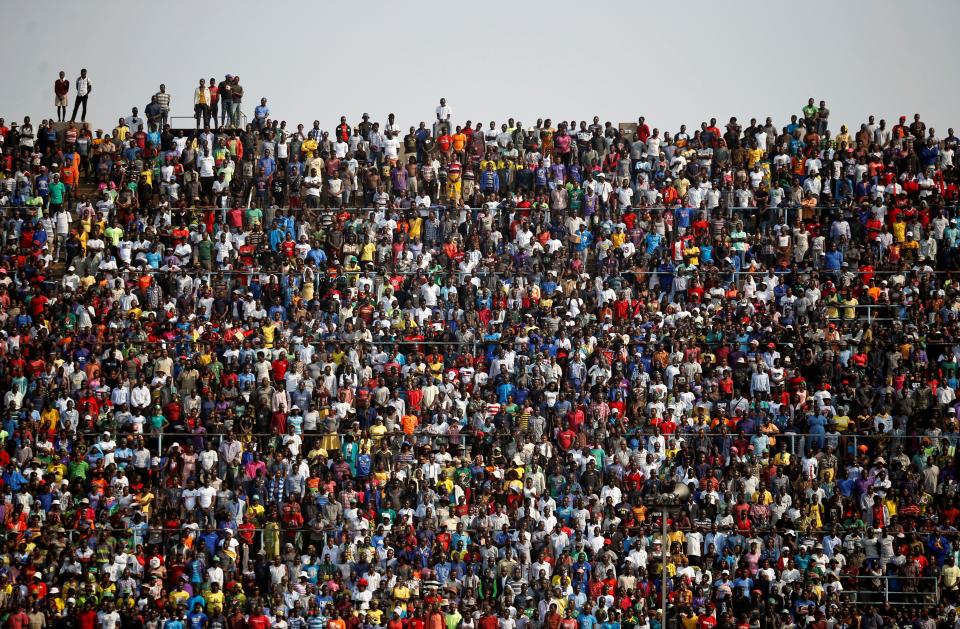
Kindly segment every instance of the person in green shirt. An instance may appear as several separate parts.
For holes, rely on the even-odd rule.
[[[86,481],[86,476],[90,466],[81,456],[79,453],[76,453],[68,466],[68,473],[71,480],[79,478]]]
[[[110,241],[111,245],[115,247],[119,245],[120,240],[123,236],[124,233],[122,228],[114,221],[111,225],[104,230],[104,236]]]
[[[200,265],[208,269],[212,268],[213,243],[208,232],[204,232],[203,239],[198,245],[198,261]]]
[[[57,208],[63,204],[67,187],[60,181],[60,175],[55,173],[53,176],[53,182],[49,186],[49,195],[51,208],[52,207],[56,206]]]
[[[251,227],[254,225],[258,225],[262,224],[263,214],[262,210],[256,207],[247,209],[245,216],[248,226]]]

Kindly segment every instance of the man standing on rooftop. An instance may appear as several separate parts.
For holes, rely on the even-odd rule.
[[[436,109],[436,121],[434,124],[433,133],[434,137],[438,137],[439,133],[439,127],[442,125],[446,125],[449,129],[452,113],[451,107],[447,106],[445,98],[441,98],[439,106]]]
[[[67,94],[69,90],[69,81],[65,77],[65,72],[60,70],[59,77],[55,82],[55,104],[57,111],[57,119],[59,123],[65,121],[66,111],[68,104]]]
[[[154,95],[157,103],[160,107],[160,123],[158,128],[162,130],[169,121],[170,104],[171,100],[170,94],[166,90],[165,84],[161,84],[159,87],[159,91]]]
[[[84,67],[76,81],[76,96],[71,121],[75,121],[78,110],[82,102],[81,122],[85,122],[87,110],[87,102],[89,94],[92,90],[92,84],[87,76],[87,71]]]

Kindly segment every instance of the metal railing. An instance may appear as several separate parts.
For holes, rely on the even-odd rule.
[[[244,129],[248,121],[247,115],[241,110],[238,111],[239,124],[236,127],[216,125],[210,127],[212,131],[223,129],[227,130],[238,129]],[[177,116],[168,116],[169,121],[178,120],[188,120],[192,121],[189,126],[181,127],[176,127],[171,124],[171,127],[175,129],[186,129],[193,128],[197,121],[197,117],[193,115],[181,115]],[[212,122],[215,118],[211,113],[210,118]],[[203,122],[203,115],[199,119]],[[222,118],[217,117],[217,120],[221,120]],[[201,125],[200,129],[204,128]]]
[[[855,604],[884,603],[899,606],[921,606],[926,607],[939,605],[941,593],[937,577],[915,577],[896,575],[881,575],[877,576],[867,575],[854,576],[850,575],[838,575],[842,586],[844,581],[855,580],[858,586],[856,590],[844,589],[842,593],[851,599]]]

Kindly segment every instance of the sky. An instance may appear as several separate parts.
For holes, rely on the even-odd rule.
[[[942,135],[960,120],[960,95],[953,30],[960,19],[960,3],[955,0],[834,0],[829,8],[775,0],[689,0],[682,2],[552,0],[548,2],[489,0],[480,4],[451,1],[408,0],[404,2],[288,0],[276,3],[242,0],[194,6],[184,1],[94,0],[87,2],[4,0],[4,15],[14,22],[0,39],[5,87],[0,113],[8,121],[55,116],[53,83],[61,69],[72,82],[86,66],[92,84],[87,121],[108,130],[135,105],[142,111],[162,82],[172,95],[172,116],[192,116],[192,98],[198,79],[238,74],[245,89],[244,110],[248,115],[264,95],[274,118],[331,129],[343,114],[355,125],[365,111],[381,122],[392,111],[402,128],[432,119],[440,97],[446,97],[455,123],[515,119],[530,127],[538,118],[635,122],[641,114],[652,127],[675,133],[682,122],[691,130],[713,117],[722,123],[734,114],[743,124],[770,116],[782,127],[811,97],[828,102],[833,132],[844,122],[854,131],[871,113],[893,125],[900,114],[912,121],[914,112]]]

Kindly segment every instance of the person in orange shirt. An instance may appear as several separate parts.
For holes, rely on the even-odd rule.
[[[327,622],[326,629],[346,629],[346,625],[345,621],[341,618],[338,611],[334,610],[331,614],[331,616]]]
[[[61,181],[64,185],[66,189],[65,197],[69,203],[72,199],[72,191],[77,188],[79,181],[79,174],[80,156],[76,151],[64,154],[64,159],[61,170]]]
[[[411,414],[406,414],[401,417],[401,425],[404,433],[408,435],[412,435],[416,427],[419,423],[418,416]]]
[[[456,126],[456,132],[452,137],[452,149],[457,158],[461,160],[465,159],[465,155],[464,153],[467,141],[467,136],[463,132],[461,126]]]

